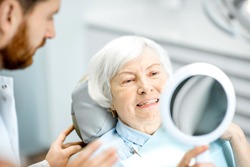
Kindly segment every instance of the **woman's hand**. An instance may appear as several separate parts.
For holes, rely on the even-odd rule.
[[[100,146],[100,140],[99,142],[98,140],[93,142],[88,145],[78,154],[76,158],[75,158],[70,162],[69,163],[67,167],[111,167],[118,159],[116,153],[117,152],[113,149],[109,149],[102,153],[94,157],[92,157],[92,155]]]
[[[0,167],[14,167],[17,166],[8,161],[3,159],[0,159]]]
[[[243,131],[240,126],[239,126],[236,124],[232,122],[229,126],[227,130],[225,131],[221,137],[222,139],[230,141],[230,143],[235,141],[236,140],[241,139],[239,138],[246,139],[245,135]]]
[[[237,167],[249,167],[250,161],[249,157],[250,155],[250,146],[242,130],[237,124],[233,123],[231,123],[229,127],[221,137],[222,139],[227,140],[229,141],[232,147],[234,153],[234,157],[237,165]]]
[[[233,123],[232,122],[226,131],[225,131],[221,137],[222,139],[226,140],[231,141],[231,139],[235,139],[232,137],[236,137],[236,138],[242,135],[243,131],[242,130],[237,124]]]
[[[187,152],[186,153],[179,164],[178,165],[177,167],[192,167],[189,165],[191,165],[191,161],[192,159],[197,157],[200,154],[206,151],[207,149],[208,151],[208,146],[199,146],[192,149]],[[214,167],[216,166],[211,163],[195,163],[195,164],[191,166],[193,167]]]
[[[63,144],[66,138],[74,129],[73,125],[70,126],[70,127],[64,130],[52,144],[46,156],[45,160],[47,160],[50,165],[50,167],[64,167],[67,165],[68,161],[71,156],[72,155],[80,151],[82,148],[81,144],[84,144],[81,142],[75,142]]]

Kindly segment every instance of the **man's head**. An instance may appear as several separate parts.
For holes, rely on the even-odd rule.
[[[59,9],[60,4],[60,0],[0,0],[0,68],[11,69],[15,69],[24,68],[32,64],[32,59],[37,49],[41,47],[45,42],[47,38],[52,38],[55,36],[53,16]]]

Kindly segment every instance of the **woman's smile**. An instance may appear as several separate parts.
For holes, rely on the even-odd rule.
[[[156,105],[158,105],[159,99],[157,98],[153,99],[148,99],[144,100],[136,105],[137,107],[141,108],[145,108],[150,107]]]

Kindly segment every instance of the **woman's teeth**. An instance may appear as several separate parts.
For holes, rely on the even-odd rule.
[[[153,99],[155,100],[151,100],[141,103],[137,104],[137,106],[142,106],[150,104],[157,103],[159,102],[159,99]]]

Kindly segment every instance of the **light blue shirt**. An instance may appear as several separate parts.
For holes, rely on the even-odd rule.
[[[183,156],[185,152],[191,149],[192,147],[179,142],[173,138],[162,128],[158,129],[153,135],[149,135],[136,130],[129,127],[122,123],[122,121],[118,120],[116,127],[104,134],[101,138],[103,145],[96,153],[99,153],[106,149],[110,147],[116,148],[118,156],[120,159],[116,165],[116,167],[123,166],[132,166],[126,164],[138,164],[142,165],[142,163],[138,163],[139,161],[143,161],[147,162],[147,166],[176,166]],[[210,149],[209,150],[212,162],[218,167],[235,167],[234,162],[232,150],[229,142],[219,139],[210,145]],[[154,165],[149,165],[151,163]]]

